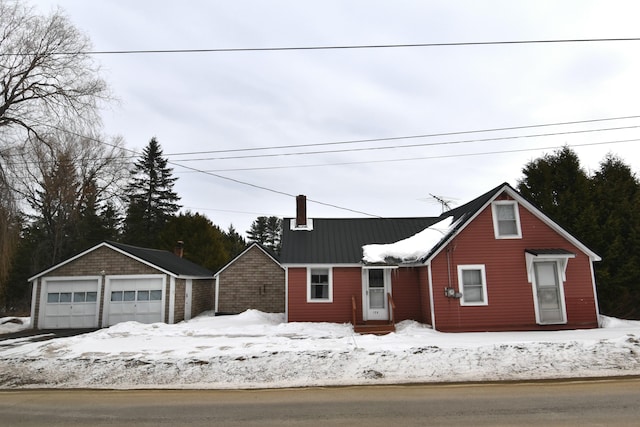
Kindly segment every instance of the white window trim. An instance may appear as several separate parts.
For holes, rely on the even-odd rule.
[[[314,265],[306,267],[307,277],[307,303],[333,303],[333,268],[328,265]],[[311,298],[311,269],[328,269],[328,282],[329,280],[328,299],[315,299]]]
[[[485,265],[481,264],[476,265],[457,265],[458,275],[458,282],[459,290],[462,294],[460,301],[460,306],[488,306],[488,300],[487,287],[486,272]],[[480,270],[481,274],[483,292],[484,300],[480,302],[465,302],[463,279],[463,270]]]
[[[492,215],[494,230],[494,235],[496,239],[521,239],[522,237],[521,224],[520,220],[518,202],[514,200],[502,200],[498,201],[494,201],[491,206],[492,206]],[[516,223],[517,233],[512,235],[500,235],[499,232],[497,206],[501,205],[511,205],[514,207],[514,211],[515,219]]]

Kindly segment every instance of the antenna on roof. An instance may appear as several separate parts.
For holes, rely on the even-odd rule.
[[[442,213],[446,212],[452,209],[451,204],[454,200],[449,200],[444,198],[444,196],[438,196],[431,193],[429,193],[429,194],[435,201],[441,205]]]

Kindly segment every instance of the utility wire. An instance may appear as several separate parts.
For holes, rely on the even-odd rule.
[[[627,126],[570,131],[508,136],[478,139],[462,140],[391,146],[357,148],[349,149],[286,153],[217,157],[182,159],[173,159],[180,162],[223,160],[257,158],[304,155],[327,154],[349,152],[395,149],[460,144],[467,143],[509,140],[524,138],[545,137],[563,135],[610,131],[639,128],[640,125]],[[225,152],[267,150],[291,147],[322,146],[374,141],[396,140],[414,138],[422,138],[446,135],[455,135],[508,130],[512,130],[587,123],[637,118],[640,116],[625,116],[623,117],[607,118],[568,122],[564,122],[489,129],[479,130],[459,131],[416,136],[406,136],[361,140],[294,145],[272,147],[217,150],[206,152],[191,152],[164,154],[168,157],[181,155]],[[264,168],[251,168],[219,169],[222,171],[261,170],[272,169],[268,167]],[[129,158],[139,157],[139,153],[132,150],[126,150],[133,153]],[[5,157],[19,156],[19,154],[10,154]],[[111,145],[103,140],[104,145]]]
[[[237,179],[228,177],[211,172],[209,172],[167,160],[169,164],[217,178],[258,189],[285,196],[296,198],[297,196],[289,193]],[[325,206],[360,214],[367,216],[378,218],[382,218],[380,216],[368,213],[363,211],[352,209],[337,205],[308,198],[307,201]],[[79,137],[84,138],[103,144],[113,146],[113,145],[94,137],[80,134],[73,131],[62,129],[54,125],[46,124],[44,125],[54,129],[72,134]],[[135,150],[130,149],[120,146],[121,149],[139,155]]]
[[[336,50],[379,49],[414,48],[447,47],[478,46],[511,45],[548,44],[584,43],[605,42],[635,42],[640,41],[640,38],[595,38],[573,39],[547,39],[464,42],[418,43],[386,44],[348,45],[299,46],[279,47],[245,48],[213,48],[191,49],[162,49],[152,50],[144,49],[134,50],[130,49],[122,50],[101,50],[70,52],[54,52],[53,55],[75,55],[79,54],[96,55],[126,55],[149,54],[188,54],[234,52],[258,52]],[[1,53],[0,56],[28,56],[32,53]]]
[[[636,139],[631,139],[601,142],[574,144],[565,144],[561,146],[550,146],[544,147],[503,150],[490,151],[470,153],[446,154],[443,155],[390,159],[363,161],[342,162],[336,163],[312,164],[298,165],[280,166],[245,168],[234,168],[211,170],[207,170],[203,172],[224,172],[249,171],[287,169],[320,167],[333,166],[341,166],[367,164],[386,163],[423,160],[443,159],[448,158],[468,157],[490,155],[547,150],[554,149],[559,149],[565,146],[572,147],[579,147],[605,145],[629,142],[635,142],[640,141],[640,138]]]
[[[328,154],[369,151],[377,151],[394,149],[415,148],[431,146],[437,146],[481,142],[485,142],[511,140],[523,138],[530,138],[556,136],[560,135],[590,133],[593,132],[599,132],[640,128],[640,125],[629,126],[608,128],[548,133],[521,135],[476,139],[438,142],[389,146],[353,148],[333,150],[266,154],[229,156],[201,158],[180,159],[179,162],[223,160],[259,158],[309,155]]]
[[[585,120],[550,123],[508,127],[473,130],[458,131],[428,134],[391,137],[351,140],[330,142],[286,145],[265,147],[255,147],[232,149],[170,153],[165,155],[169,156],[174,156],[204,154],[212,154],[238,152],[244,152],[270,150],[307,147],[341,145],[354,144],[358,143],[388,141],[437,137],[481,133],[537,128],[599,122],[640,118],[640,115],[626,116]]]

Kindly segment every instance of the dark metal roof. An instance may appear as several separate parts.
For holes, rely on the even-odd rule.
[[[417,217],[415,218],[362,218],[340,219],[313,219],[313,229],[309,231],[301,230],[291,230],[290,226],[292,219],[284,218],[283,225],[282,247],[279,260],[283,264],[353,264],[362,262],[362,246],[368,244],[389,244],[405,239],[414,235],[439,221],[438,217]]]
[[[164,270],[179,276],[205,277],[209,277],[213,276],[213,272],[184,258],[181,258],[169,251],[138,247],[111,241],[107,241],[106,244],[118,249]]]

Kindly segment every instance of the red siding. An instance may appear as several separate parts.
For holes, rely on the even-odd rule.
[[[452,243],[433,260],[432,265],[436,329],[443,331],[484,331],[583,328],[597,327],[597,318],[589,258],[566,240],[523,207],[519,206],[522,234],[522,239],[495,239],[490,205],[456,237]],[[563,283],[567,310],[567,325],[536,325],[532,285],[527,279],[525,256],[525,248],[562,248],[576,253],[576,258],[569,259],[566,274],[567,281]],[[463,264],[484,264],[486,271],[488,306],[460,306],[459,300],[445,297],[443,291],[450,279],[452,286],[458,290],[457,266]],[[451,266],[450,277],[447,271],[447,254]]]
[[[307,277],[306,268],[296,268],[288,268],[288,321],[301,321],[351,323],[352,319],[351,297],[356,296],[356,309],[357,322],[363,322],[362,309],[362,269],[358,267],[333,267],[333,303],[307,302]],[[393,299],[396,306],[395,320],[400,321],[409,319],[423,321],[422,310],[422,300],[420,296],[420,271],[425,269],[411,268],[401,268],[391,273]]]
[[[418,270],[419,278],[419,288],[420,292],[419,294],[421,306],[422,319],[420,320],[424,323],[432,325],[430,300],[429,285],[428,272],[427,268],[421,268]]]
[[[351,296],[355,295],[358,308],[358,321],[362,321],[361,300],[362,281],[361,276],[361,269],[357,267],[333,267],[333,303],[317,302],[307,303],[307,281],[306,268],[288,268],[288,320],[292,322],[323,322],[350,323],[352,318]]]
[[[391,272],[392,288],[392,292],[393,300],[396,306],[396,310],[394,314],[394,320],[397,322],[404,320],[414,320],[422,322],[423,320],[420,296],[419,268],[399,268]]]

